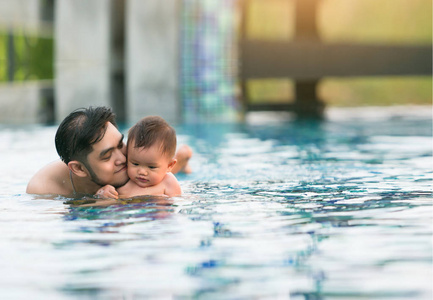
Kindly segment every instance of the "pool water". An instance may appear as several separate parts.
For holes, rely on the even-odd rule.
[[[282,120],[265,116],[252,117],[245,123],[222,124],[185,124],[177,127],[180,142],[190,144],[195,153],[191,163],[194,174],[178,176],[184,191],[183,197],[168,199],[150,197],[123,201],[114,205],[86,207],[62,197],[50,198],[25,194],[26,183],[38,169],[56,158],[53,139],[57,127],[43,126],[0,127],[2,176],[0,182],[0,290],[2,299],[337,299],[432,299],[432,182],[433,176],[431,107],[396,111],[388,109],[367,111],[358,109],[334,111],[326,122]]]

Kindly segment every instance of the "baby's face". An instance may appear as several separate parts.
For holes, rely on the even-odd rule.
[[[173,164],[172,165],[173,160],[166,155],[161,154],[159,145],[157,144],[147,148],[142,147],[138,148],[131,146],[128,147],[128,177],[139,186],[143,188],[153,186],[159,184],[164,178],[167,172],[171,171]]]

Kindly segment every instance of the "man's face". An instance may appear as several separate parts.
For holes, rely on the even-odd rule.
[[[109,184],[117,188],[124,185],[128,180],[126,164],[126,147],[123,141],[123,136],[112,123],[108,122],[106,131],[103,138],[98,142],[93,145],[93,151],[87,155],[87,162],[85,165],[89,172],[92,181],[101,186]]]

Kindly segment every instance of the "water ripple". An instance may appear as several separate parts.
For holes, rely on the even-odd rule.
[[[40,141],[54,135],[55,128],[22,129],[1,129],[0,137],[12,147],[4,147],[5,155],[0,159],[10,176],[1,179],[0,210],[0,266],[4,275],[0,281],[4,298],[74,299],[93,298],[263,299],[287,298],[304,299],[432,299],[432,181],[433,177],[431,119],[402,119],[363,121],[358,120],[315,123],[232,124],[186,125],[178,127],[179,140],[188,142],[194,149],[193,174],[178,176],[185,194],[176,198],[141,197],[114,202],[98,202],[94,200],[39,197],[24,194],[25,184],[51,150],[52,142],[41,145]],[[31,161],[20,168],[15,167],[24,158]]]

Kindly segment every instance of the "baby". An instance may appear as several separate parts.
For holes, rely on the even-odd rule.
[[[165,120],[157,116],[149,116],[142,119],[130,129],[128,133],[127,150],[127,172],[130,179],[126,184],[116,190],[112,185],[107,185],[98,190],[96,195],[102,198],[113,198],[117,199],[118,197],[125,198],[142,195],[177,196],[182,193],[181,188],[176,178],[171,172],[176,162],[174,158],[176,149],[176,131]]]

